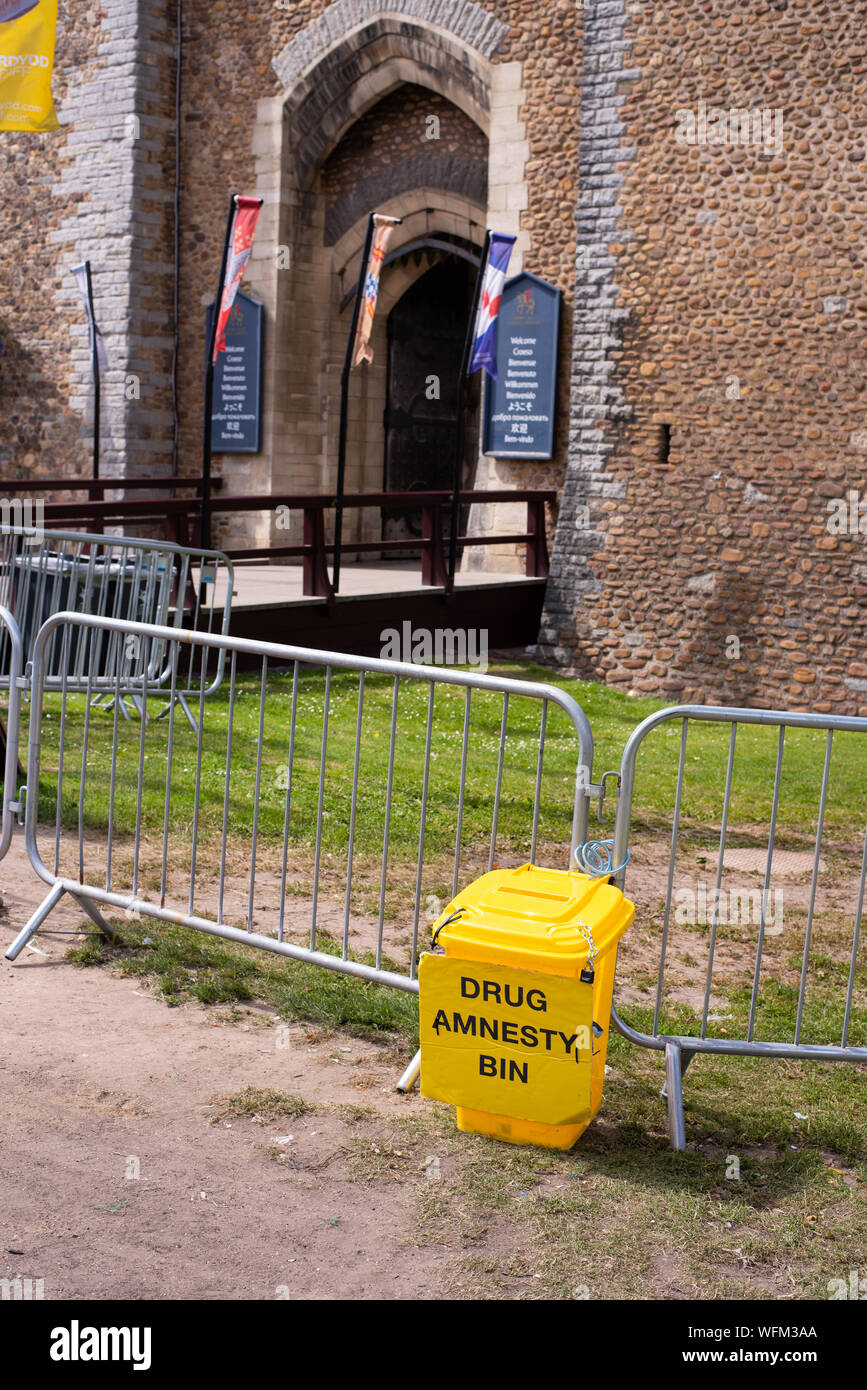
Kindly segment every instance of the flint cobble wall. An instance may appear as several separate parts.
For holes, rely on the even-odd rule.
[[[805,2],[638,5],[610,1],[585,15],[585,75],[601,63],[608,77],[597,101],[585,78],[570,451],[541,640],[544,655],[585,677],[667,698],[804,706],[867,714],[867,506],[863,531],[829,532],[829,504],[853,491],[866,501],[864,229],[867,214],[866,7]],[[685,111],[700,115],[703,108],[774,113],[761,144],[735,143],[744,127],[716,121],[717,143],[689,143]]]
[[[484,206],[487,195],[487,141],[483,133],[464,112],[429,89],[414,86],[398,90],[382,100],[349,131],[322,167],[320,178],[326,202],[325,243],[331,246],[364,215],[401,191],[429,187],[465,194]]]
[[[78,393],[82,360],[88,353],[75,285],[59,262],[56,242],[65,207],[52,196],[70,162],[68,126],[57,132],[41,134],[0,132],[0,413],[0,496],[4,478],[85,472],[90,461],[81,412],[72,406],[71,398]],[[84,6],[73,16],[61,13],[57,39],[54,92],[59,111],[79,100],[97,61],[99,34],[97,6]],[[54,300],[65,291],[69,306],[58,313]],[[65,202],[70,211],[84,197],[81,191]]]

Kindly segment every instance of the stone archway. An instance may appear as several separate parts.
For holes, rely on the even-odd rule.
[[[449,252],[419,247],[425,240],[448,245],[476,260],[482,245],[484,209],[463,198],[429,189],[421,189],[388,201],[380,210],[393,214],[404,213],[404,222],[392,244],[389,259],[383,271],[371,345],[375,354],[373,362],[353,373],[351,381],[349,419],[352,446],[347,462],[347,491],[379,491],[383,489],[388,399],[389,327],[393,311],[434,266],[450,259]],[[361,251],[354,249],[364,230],[366,216],[334,248],[333,298],[329,329],[332,347],[327,386],[328,414],[325,444],[329,467],[336,456],[339,421],[338,403],[340,370],[350,321],[352,290],[358,278]],[[348,512],[343,525],[346,538],[373,541],[381,536],[378,513]],[[454,304],[454,315],[460,334],[464,330],[469,303]],[[419,337],[425,336],[426,325],[419,323]],[[340,298],[338,290],[347,285],[347,294]],[[406,211],[414,201],[423,206]],[[477,430],[468,435],[477,442]]]
[[[472,0],[443,7],[438,0],[392,0],[386,11],[372,0],[339,0],[289,42],[272,64],[285,88],[283,97],[259,103],[255,142],[258,190],[265,196],[259,238],[248,276],[252,289],[265,303],[270,337],[264,386],[263,453],[246,468],[243,487],[269,492],[323,491],[334,486],[337,390],[348,322],[340,306],[357,275],[367,216],[348,197],[336,213],[323,198],[320,173],[335,150],[374,108],[408,90],[428,92],[431,103],[446,104],[485,139],[495,136],[485,179],[457,186],[420,160],[416,185],[391,192],[386,182],[367,192],[377,210],[403,216],[392,250],[425,236],[445,236],[479,248],[489,216],[520,235],[512,268],[519,268],[526,237],[519,229],[525,161],[529,155],[519,117],[522,97],[520,64],[493,62],[508,28]],[[373,367],[353,372],[351,403],[355,432],[378,456],[375,469],[365,457],[349,485],[380,488],[386,346],[383,338]],[[389,309],[410,282],[413,270],[403,267],[383,277],[377,331],[383,333]],[[267,523],[256,542],[268,543]]]

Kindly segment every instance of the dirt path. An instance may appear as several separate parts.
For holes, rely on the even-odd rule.
[[[233,1024],[200,1005],[171,1009],[135,982],[65,962],[70,937],[39,935],[39,954],[25,949],[15,966],[3,960],[0,972],[0,1046],[5,1059],[0,1157],[0,1274],[43,1279],[46,1299],[125,1297],[134,1299],[435,1298],[446,1250],[411,1244],[415,1192],[426,1179],[421,1167],[403,1182],[357,1183],[349,1179],[354,1126],[329,1108],[264,1125],[244,1117],[211,1125],[207,1105],[217,1093],[234,1095],[249,1086],[279,1088],[322,1106],[363,1104],[385,1113],[419,1114],[428,1102],[393,1092],[401,1060],[380,1047],[338,1034],[326,1037],[295,1023],[289,1026],[290,1047],[278,1046],[273,1011],[258,1008]],[[3,949],[38,902],[40,886],[25,870],[17,847],[2,867],[3,915],[0,934]],[[81,914],[71,907],[51,920],[58,927],[77,927]],[[269,1146],[288,1155],[282,1162],[269,1155]]]

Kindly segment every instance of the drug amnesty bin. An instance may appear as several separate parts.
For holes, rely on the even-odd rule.
[[[421,1063],[421,1094],[455,1105],[458,1129],[490,1135],[514,1143],[570,1148],[596,1115],[601,1103],[618,940],[634,919],[635,905],[606,880],[579,873],[526,866],[490,872],[461,892],[444,910],[434,927],[434,940],[446,954],[424,953],[419,966]]]

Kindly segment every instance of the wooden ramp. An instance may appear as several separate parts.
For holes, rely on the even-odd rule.
[[[410,630],[471,629],[486,631],[488,649],[528,646],[537,641],[546,581],[517,575],[485,572],[457,575],[454,593],[447,596],[442,588],[419,585],[417,563],[346,564],[341,573],[341,593],[331,600],[303,595],[301,566],[239,565],[235,572],[235,590],[230,631],[232,636],[379,657],[383,646],[382,633],[390,627],[404,633],[404,624],[410,624]]]

